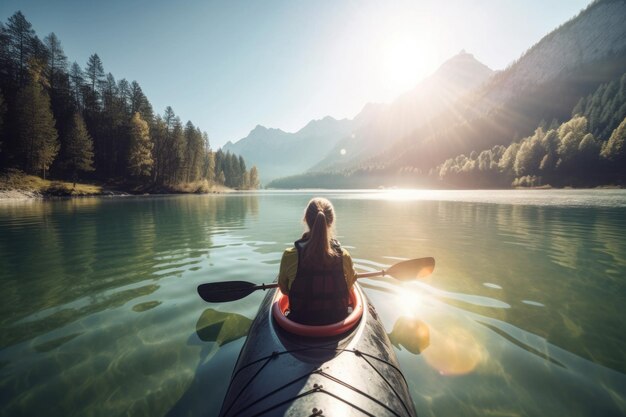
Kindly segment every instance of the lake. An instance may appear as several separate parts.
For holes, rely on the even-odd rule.
[[[141,416],[216,415],[249,326],[264,294],[260,291],[233,303],[207,304],[198,297],[195,287],[204,282],[238,280],[269,283],[276,277],[282,251],[302,235],[302,212],[311,196],[328,196],[337,208],[337,237],[353,256],[358,271],[374,271],[409,258],[433,256],[437,263],[434,273],[423,281],[400,283],[390,278],[360,280],[393,340],[419,416],[618,416],[626,413],[626,190],[436,191],[319,191],[71,199],[54,201],[0,201],[0,412],[2,416]],[[418,340],[403,331],[406,323],[416,323],[429,338]]]

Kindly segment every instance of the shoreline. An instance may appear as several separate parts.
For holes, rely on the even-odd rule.
[[[52,200],[58,199],[94,197],[117,197],[151,195],[198,194],[218,194],[234,192],[236,190],[217,184],[210,185],[206,182],[185,183],[174,186],[159,186],[128,182],[110,183],[76,183],[59,180],[44,180],[40,177],[27,175],[19,173],[10,173],[0,174],[0,201]]]
[[[141,191],[135,192],[113,187],[109,188],[104,186],[98,186],[102,187],[99,191],[91,192],[77,191],[74,189],[66,189],[54,188],[50,191],[45,191],[29,189],[9,188],[4,188],[0,187],[0,203],[5,202],[29,201],[38,200],[46,201],[57,200],[81,198],[106,197],[125,197],[158,196],[194,194],[200,195],[217,194],[225,194],[252,191],[254,190],[238,190],[216,185],[207,191],[180,191],[163,187],[154,192]],[[569,187],[518,187],[499,190],[524,191],[528,191],[589,190],[621,190],[625,187],[611,185],[607,186],[601,186],[581,188]],[[493,189],[446,189],[441,189],[441,191],[488,191]],[[280,191],[302,191],[307,189],[280,189]],[[381,191],[378,189],[370,189],[374,191]]]
[[[192,194],[202,195],[217,194],[226,194],[240,191],[231,189],[225,190],[214,190],[206,192],[178,192],[172,191],[168,192],[144,193],[133,193],[121,191],[116,191],[108,190],[100,193],[86,194],[48,194],[35,191],[27,190],[9,189],[11,190],[0,190],[0,202],[19,201],[30,201],[37,200],[46,201],[68,199],[107,197],[129,197],[179,195]]]

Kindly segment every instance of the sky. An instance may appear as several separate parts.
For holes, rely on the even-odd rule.
[[[208,134],[213,148],[243,138],[258,124],[291,132],[299,130],[311,120],[325,117],[352,118],[369,102],[386,102],[411,89],[446,60],[464,49],[493,70],[503,69],[545,35],[575,15],[588,4],[590,0],[345,0],[223,1],[183,0],[179,1],[1,0],[0,19],[4,24],[16,10],[21,10],[41,39],[52,31],[57,35],[70,62],[76,61],[84,68],[89,56],[96,52],[103,61],[105,70],[117,78],[138,81],[157,113],[162,114],[166,106],[171,106],[183,122],[190,120]]]

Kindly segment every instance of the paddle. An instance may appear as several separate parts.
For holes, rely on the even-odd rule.
[[[255,291],[260,289],[264,290],[278,287],[277,283],[258,285],[254,283],[242,281],[229,281],[225,282],[207,283],[197,286],[198,293],[203,300],[211,303],[233,301],[241,299]],[[357,279],[361,278],[381,276],[391,276],[402,281],[408,281],[425,277],[431,274],[435,265],[435,260],[431,257],[414,259],[397,263],[386,270],[357,274]]]

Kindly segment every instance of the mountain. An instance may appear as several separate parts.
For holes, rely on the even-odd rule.
[[[354,119],[336,120],[329,116],[320,120],[313,120],[296,133],[288,133],[278,129],[269,129],[259,125],[246,137],[234,143],[228,142],[222,150],[241,155],[252,165],[256,165],[261,176],[261,181],[264,185],[276,178],[298,174],[308,171],[319,171],[331,167],[335,169],[346,167],[367,159],[384,149],[394,140],[414,130],[417,126],[445,110],[449,109],[458,98],[489,78],[494,72],[471,55],[463,51],[444,63],[436,72],[390,104],[368,103]]]
[[[359,122],[352,135],[345,137],[332,149],[326,157],[313,167],[310,171],[318,171],[351,167],[383,151],[397,140],[408,134],[434,117],[453,108],[456,101],[465,94],[483,83],[493,74],[492,70],[480,62],[471,54],[462,51],[457,55],[451,58],[439,67],[436,72],[421,82],[412,90],[404,94],[388,105],[368,104],[354,119]]]
[[[278,187],[290,186],[307,187],[329,186],[328,171],[335,170],[332,177],[337,178],[342,187],[370,187],[400,185],[427,187],[439,187],[434,173],[437,167],[448,159],[472,154],[497,146],[507,146],[523,137],[532,135],[537,126],[558,125],[570,119],[572,110],[581,99],[593,93],[600,85],[620,78],[626,67],[626,7],[625,0],[596,0],[574,17],[545,36],[506,69],[495,74],[477,88],[460,97],[455,103],[402,136],[387,141],[393,145],[381,148],[379,152],[366,161],[354,161],[350,164],[327,165],[323,173],[313,172],[272,185]]]
[[[410,170],[423,174],[448,158],[475,150],[487,149],[495,145],[507,145],[518,138],[531,134],[537,126],[551,120],[562,122],[570,118],[572,109],[581,98],[593,92],[600,85],[620,76],[626,66],[626,0],[600,0],[591,4],[578,15],[547,35],[505,70],[496,74],[480,88],[460,101],[450,110],[429,121],[428,126],[416,129],[385,152],[368,161],[368,165],[382,167],[388,174],[402,170]]]
[[[261,183],[266,184],[273,179],[304,172],[325,156],[340,139],[350,134],[355,122],[347,119],[337,120],[329,116],[319,120],[314,120],[295,133],[289,133],[279,129],[268,128],[258,125],[244,138],[234,143],[228,142],[223,147],[223,151],[242,155],[251,166],[256,165],[259,171]]]

